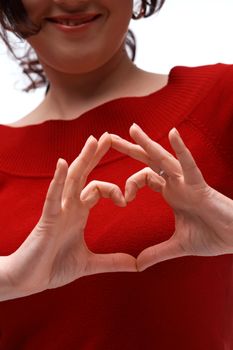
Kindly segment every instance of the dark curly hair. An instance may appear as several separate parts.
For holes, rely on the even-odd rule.
[[[43,86],[47,86],[46,94],[49,88],[49,83],[44,72],[42,65],[41,65],[35,52],[30,44],[23,56],[19,57],[14,51],[14,49],[10,43],[8,30],[12,32],[23,42],[29,36],[37,34],[41,28],[31,22],[21,1],[9,0],[0,0],[0,36],[14,58],[19,61],[23,71],[27,76],[31,82],[30,85],[23,89],[23,91],[27,92]],[[132,19],[138,20],[137,19],[149,17],[161,9],[165,1],[166,0],[139,0],[139,13],[132,13]],[[136,39],[132,31],[129,29],[126,39],[125,44],[130,56],[131,60],[134,61],[136,53]]]

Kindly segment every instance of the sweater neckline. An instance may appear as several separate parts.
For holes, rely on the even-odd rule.
[[[112,99],[102,103],[84,112],[78,116],[71,119],[48,119],[36,124],[30,124],[22,126],[12,126],[4,124],[0,124],[0,126],[2,126],[6,128],[15,129],[33,128],[36,127],[48,127],[46,126],[50,124],[50,125],[63,124],[71,124],[76,121],[80,119],[84,118],[93,112],[98,112],[98,109],[101,109],[116,104],[120,102],[124,103],[125,101],[127,104],[127,100],[135,100],[136,103],[139,99],[152,98],[156,95],[158,95],[162,93],[168,87],[171,82],[173,70],[177,68],[178,67],[172,67],[168,73],[168,77],[167,84],[163,86],[163,87],[152,92],[146,95],[138,96],[124,96]]]
[[[1,141],[0,154],[0,171],[17,176],[38,177],[52,177],[59,157],[65,159],[69,165],[79,154],[88,137],[92,135],[98,139],[105,132],[117,134],[130,141],[129,128],[134,122],[140,125],[151,137],[159,142],[163,137],[167,137],[169,130],[183,121],[186,116],[200,101],[210,88],[215,80],[212,73],[216,71],[215,64],[207,69],[200,67],[191,67],[176,66],[170,70],[167,84],[162,88],[145,96],[138,96],[122,97],[108,101],[85,112],[76,118],[68,120],[53,119],[37,124],[15,127],[0,124],[0,137]],[[116,160],[123,155],[111,149],[101,161],[98,166],[102,166],[107,162]]]

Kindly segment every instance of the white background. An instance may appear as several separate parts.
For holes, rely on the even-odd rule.
[[[202,65],[221,62],[226,63],[233,63],[233,0],[166,0],[165,4],[160,13],[149,18],[136,21],[131,21],[130,27],[136,35],[138,48],[135,63],[140,67],[148,71],[167,74],[172,67],[176,65],[184,65],[191,66]],[[21,118],[37,106],[44,96],[45,89],[41,88],[34,92],[24,93],[19,90],[28,84],[27,80],[23,75],[18,65],[7,53],[3,44],[0,44],[0,94],[1,98],[0,117],[0,124],[9,123]]]

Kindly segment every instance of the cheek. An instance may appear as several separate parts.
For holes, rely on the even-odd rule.
[[[112,15],[110,12],[108,27],[108,36],[106,44],[107,47],[112,48],[121,46],[127,34],[129,26],[129,23],[132,17],[132,1],[120,0],[119,1],[115,1],[114,4],[115,8],[113,10]]]
[[[44,15],[45,17],[46,15],[46,11],[48,14],[49,5],[50,1],[46,0],[21,0],[22,3],[28,15],[31,20],[32,21],[36,23],[40,22]]]

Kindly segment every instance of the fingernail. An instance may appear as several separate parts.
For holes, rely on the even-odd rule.
[[[103,138],[105,136],[109,134],[108,132],[104,132],[106,133],[102,134],[99,140]]]
[[[127,203],[131,202],[132,201],[134,196],[132,196],[132,192],[127,188],[125,190],[125,199]]]
[[[128,197],[129,194],[129,190],[127,189],[125,189],[125,196],[126,202]]]
[[[133,123],[132,126],[140,127],[136,124],[136,123]]]
[[[118,203],[116,203],[120,206],[125,206],[126,204],[125,198],[124,197],[121,192],[117,192],[116,194],[116,198]]]
[[[121,139],[118,135],[114,134],[111,134],[112,137],[116,139]]]
[[[88,198],[86,193],[84,196],[81,192],[80,198],[83,202],[84,201]]]
[[[171,130],[174,130],[177,135],[180,136],[180,135],[177,129],[175,127]]]
[[[116,195],[118,199],[122,201],[123,199],[124,201],[124,197],[121,192],[117,192],[117,194]]]
[[[87,140],[87,142],[89,142],[93,140],[97,141],[95,137],[93,135],[89,136],[89,138]]]
[[[62,158],[59,158],[57,162],[56,169],[56,170],[60,168],[62,162]]]

